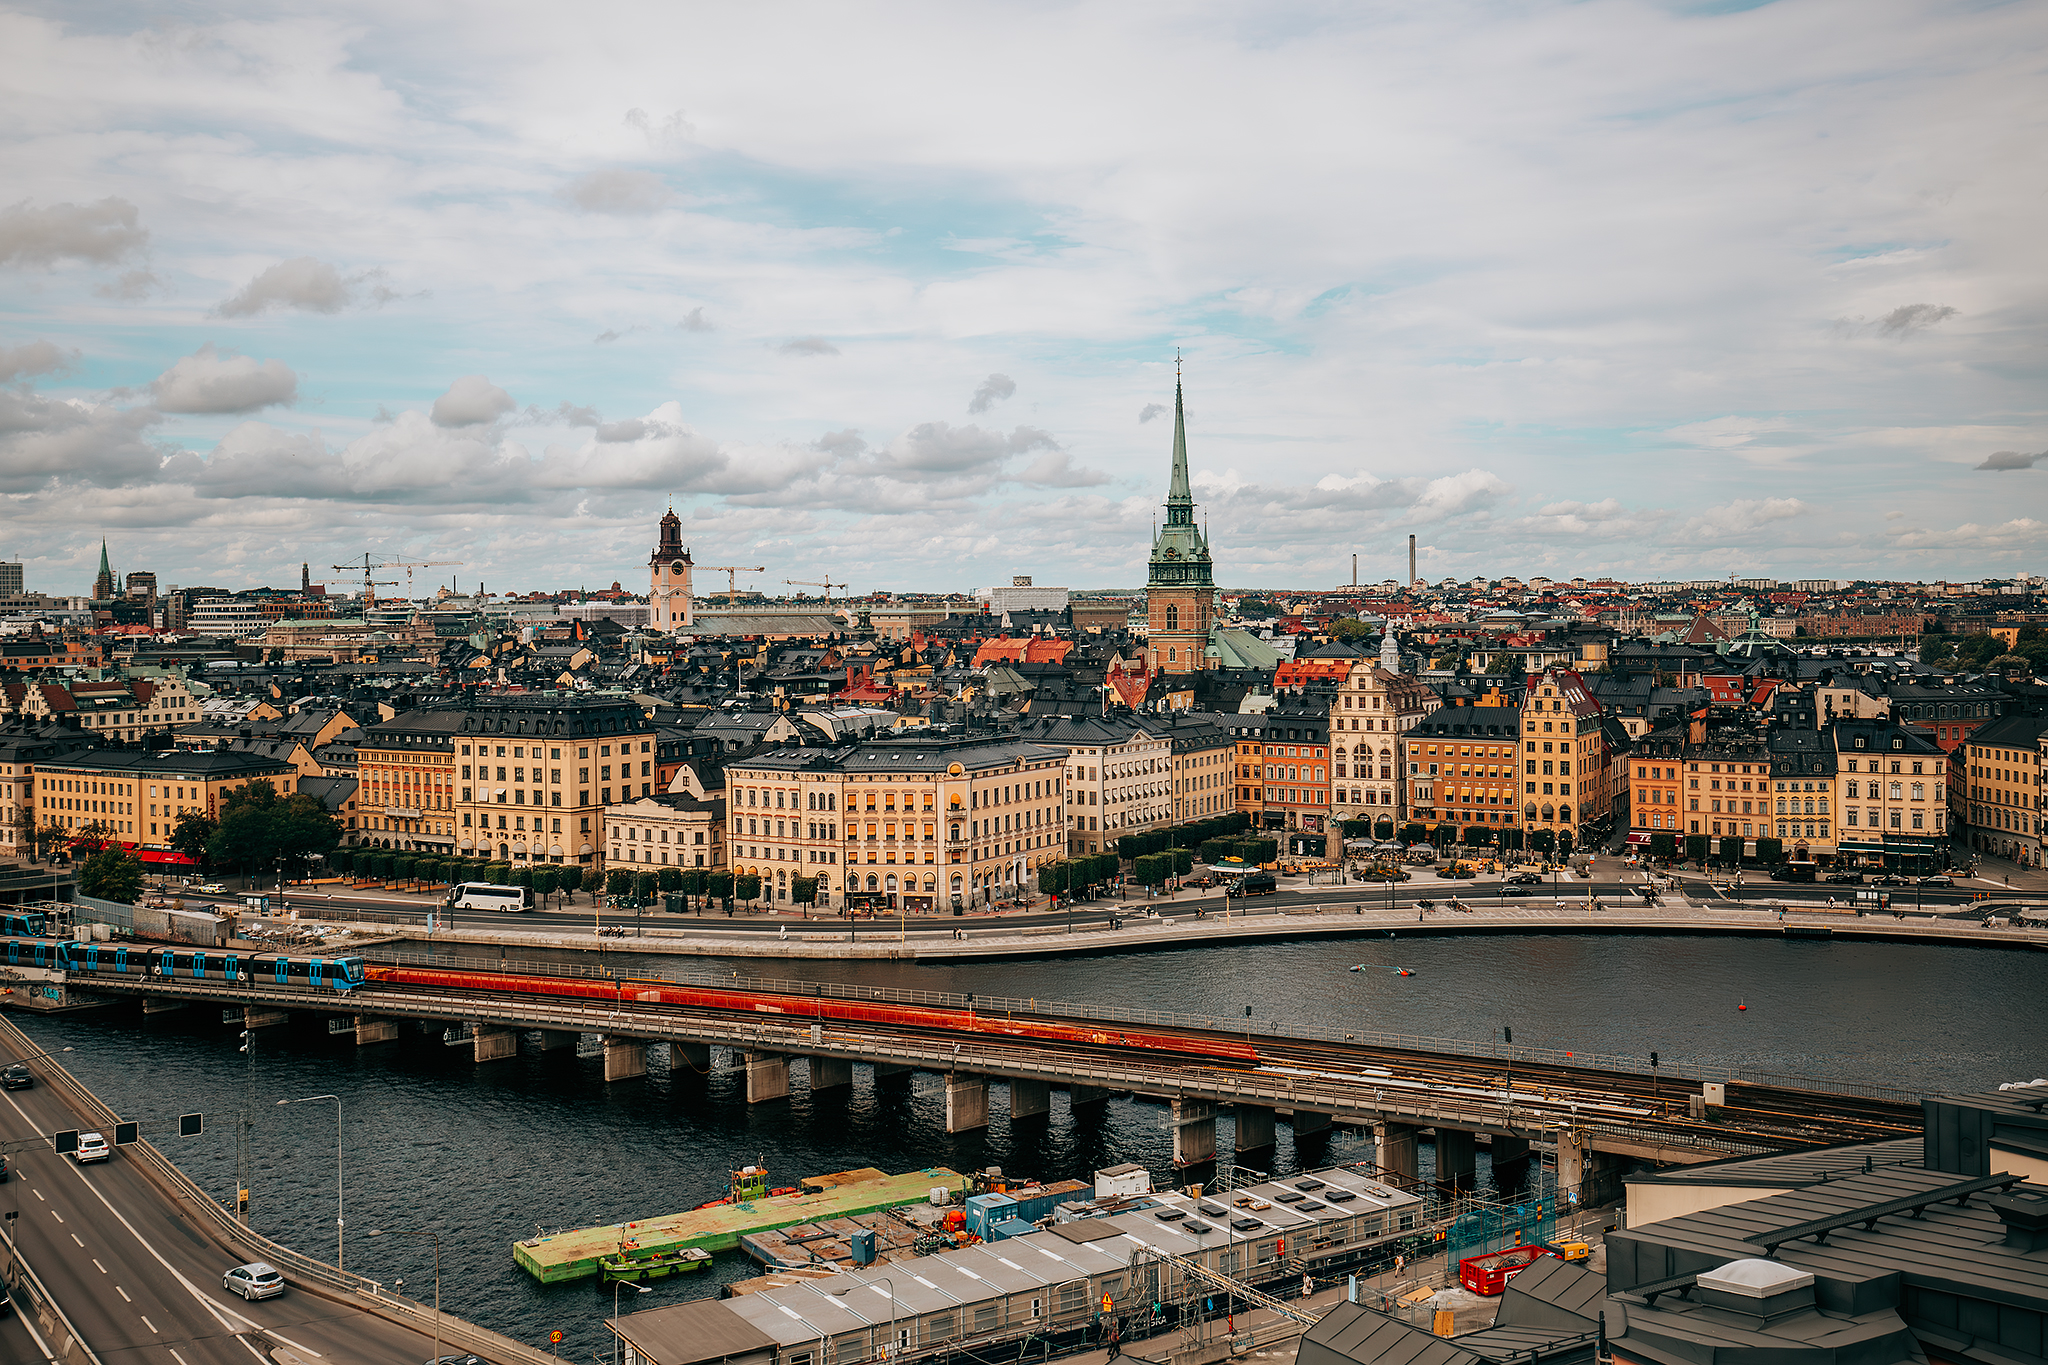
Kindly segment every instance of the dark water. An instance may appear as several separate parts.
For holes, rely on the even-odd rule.
[[[601,1348],[613,1294],[588,1282],[542,1289],[512,1263],[509,1244],[534,1232],[676,1212],[718,1195],[730,1164],[765,1163],[777,1181],[864,1165],[898,1171],[1002,1165],[1010,1174],[1084,1178],[1100,1165],[1139,1160],[1164,1177],[1171,1167],[1162,1105],[1120,1099],[1076,1121],[1056,1091],[1051,1120],[1013,1132],[998,1088],[989,1130],[949,1137],[936,1076],[876,1086],[860,1067],[852,1091],[814,1101],[798,1081],[789,1101],[750,1109],[722,1055],[709,1076],[658,1069],[645,1080],[605,1086],[595,1057],[558,1052],[478,1065],[431,1034],[360,1049],[313,1018],[264,1032],[253,1065],[237,1053],[237,1029],[202,1007],[149,1018],[120,1007],[64,1019],[16,1018],[44,1047],[72,1046],[71,1069],[124,1115],[149,1121],[198,1110],[209,1116],[205,1136],[159,1144],[225,1203],[235,1187],[234,1115],[255,1115],[255,1225],[289,1245],[333,1259],[336,1123],[331,1102],[278,1108],[276,1101],[332,1092],[342,1098],[349,1268],[432,1296],[431,1246],[423,1239],[367,1236],[373,1228],[432,1228],[443,1236],[443,1301],[449,1311],[533,1344],[562,1329],[564,1358],[587,1360]],[[1196,1011],[1238,1017],[1252,1003],[1260,1031],[1355,1025],[1482,1040],[1507,1022],[1518,1044],[1645,1055],[1928,1090],[1972,1089],[2048,1074],[2048,973],[2037,955],[1963,948],[1723,939],[1531,937],[1267,945],[1050,961],[928,966],[871,962],[675,961],[683,967]],[[1283,1125],[1275,1160],[1280,1170],[1370,1156],[1370,1139],[1334,1133],[1297,1152]],[[686,1277],[636,1297],[642,1307],[704,1295],[712,1284]],[[1345,970],[1359,961],[1414,967],[1416,977]],[[720,1256],[717,1279],[756,1273],[735,1253]]]

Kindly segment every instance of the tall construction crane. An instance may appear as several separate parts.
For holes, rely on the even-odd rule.
[[[824,590],[824,600],[829,607],[831,600],[831,590],[835,587],[843,588],[850,585],[844,582],[836,583],[829,579],[829,573],[827,579],[821,582],[814,582],[799,580],[783,580],[784,584],[799,586],[818,586]]]
[[[408,599],[411,595],[412,571],[420,567],[462,566],[460,561],[398,561],[376,558],[365,552],[361,563],[336,564],[330,567],[339,570],[362,571],[365,612],[375,605],[374,586],[397,586],[397,580],[373,580],[372,573],[375,569],[404,568],[407,572]]]
[[[695,565],[694,568],[712,571],[723,571],[728,573],[729,584],[728,593],[728,607],[730,608],[736,604],[736,573],[741,572],[765,572],[765,566],[733,566]]]

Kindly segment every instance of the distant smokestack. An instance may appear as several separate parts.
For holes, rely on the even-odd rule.
[[[1353,564],[1353,570],[1351,586],[1355,589],[1358,585],[1358,556],[1355,552],[1352,556]]]
[[[1411,534],[1408,539],[1409,543],[1409,583],[1412,587],[1417,580],[1417,543],[1415,534]]]

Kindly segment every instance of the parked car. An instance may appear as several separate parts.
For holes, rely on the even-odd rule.
[[[237,1266],[226,1272],[223,1278],[223,1289],[240,1294],[247,1302],[283,1294],[286,1286],[281,1273],[266,1263],[256,1262]]]
[[[1517,872],[1506,879],[1508,886],[1529,886],[1541,884],[1543,879],[1539,874],[1532,872]]]
[[[34,1084],[34,1076],[25,1063],[14,1063],[0,1070],[0,1088],[11,1090],[32,1088]]]
[[[1246,896],[1277,893],[1277,880],[1272,874],[1264,872],[1252,872],[1240,879],[1234,894]]]
[[[1934,886],[1945,887],[1954,885],[1953,878],[1947,874],[1933,874],[1918,878],[1918,884],[1922,886]]]
[[[1864,880],[1863,873],[1850,871],[1832,872],[1823,879],[1827,884],[1861,885]]]
[[[1872,884],[1880,886],[1889,886],[1893,887],[1911,885],[1910,879],[1902,875],[1886,873],[1872,879]]]
[[[1526,886],[1510,884],[1503,886],[1498,893],[1501,897],[1526,897],[1531,893]]]
[[[1773,880],[1800,883],[1810,883],[1816,880],[1815,868],[1810,864],[1786,864],[1773,869],[1771,876]]]
[[[96,1132],[89,1132],[79,1135],[78,1146],[72,1154],[79,1165],[91,1162],[105,1161],[110,1158],[111,1148],[103,1134]]]

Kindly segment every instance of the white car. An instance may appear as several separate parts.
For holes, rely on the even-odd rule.
[[[223,1289],[240,1294],[247,1302],[276,1296],[285,1292],[285,1282],[280,1272],[265,1263],[258,1262],[238,1266],[226,1272],[223,1278]]]
[[[111,1149],[105,1137],[99,1132],[89,1132],[80,1134],[77,1147],[72,1154],[79,1164],[109,1160],[111,1153]]]

